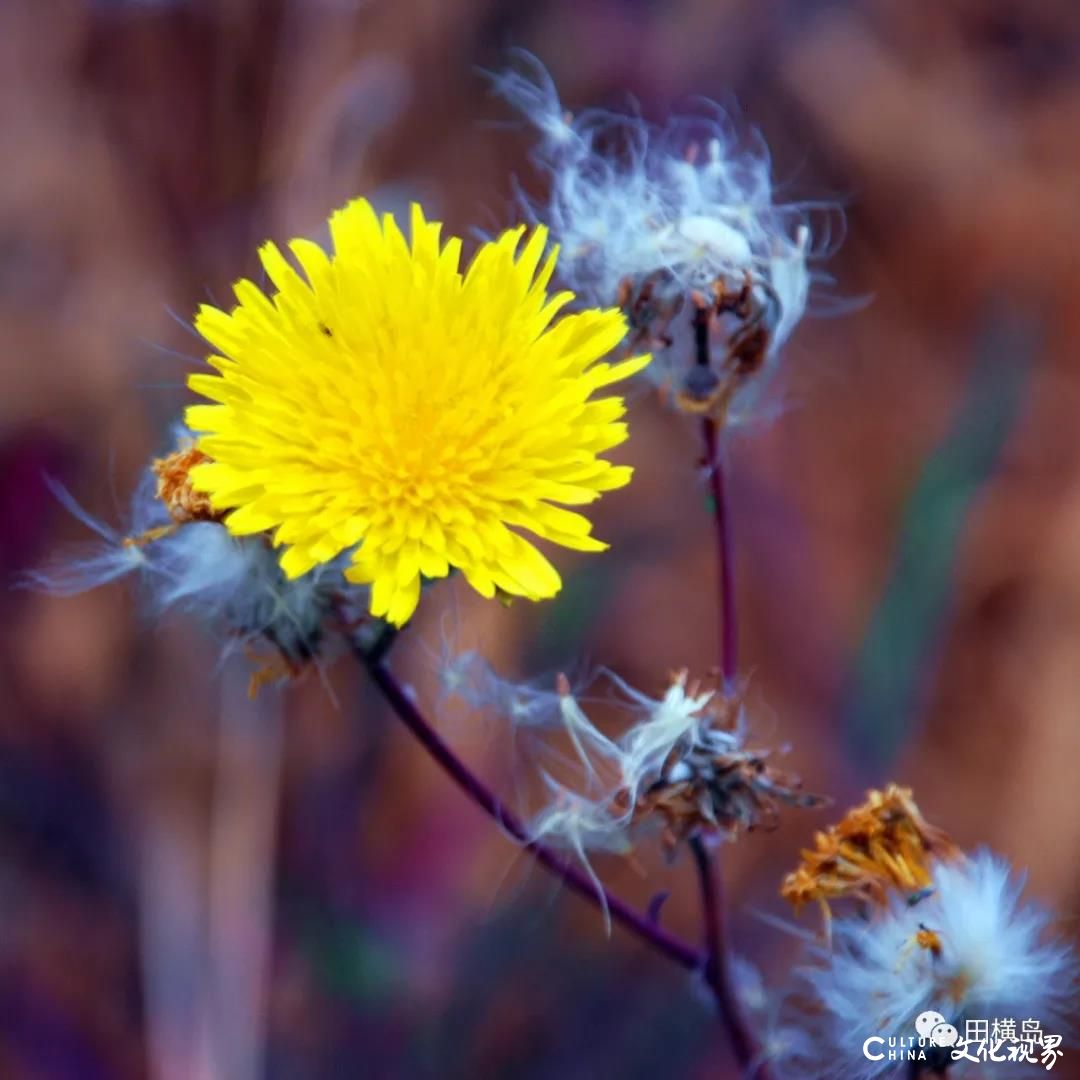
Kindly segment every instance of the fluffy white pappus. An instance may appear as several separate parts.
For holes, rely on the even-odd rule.
[[[757,301],[767,310],[773,352],[784,343],[806,310],[811,278],[808,262],[813,252],[805,207],[776,202],[769,155],[760,138],[740,141],[727,114],[708,102],[695,115],[676,118],[656,127],[638,116],[589,109],[573,119],[563,108],[550,76],[536,58],[518,50],[515,70],[492,76],[494,90],[530,120],[542,137],[533,159],[551,176],[550,197],[541,204],[522,197],[529,216],[548,225],[561,250],[558,272],[563,282],[589,304],[608,306],[618,303],[624,282],[636,289],[647,282],[680,297],[695,289],[706,293],[719,279],[736,291],[750,277]]]
[[[636,690],[613,672],[607,671],[607,677],[630,699],[631,709],[642,718],[627,730],[619,739],[623,783],[634,800],[661,776],[666,764],[675,756],[684,757],[695,747],[722,753],[741,749],[745,734],[742,713],[736,730],[726,731],[712,727],[715,719],[713,708],[716,691],[688,692],[685,676],[674,679],[662,698],[654,699]]]
[[[458,652],[447,652],[439,658],[438,674],[441,691],[445,699],[456,698],[474,710],[495,712],[515,724],[538,727],[549,726],[558,716],[558,696],[553,688],[544,689],[527,682],[520,682],[501,677],[478,650],[471,649]]]
[[[351,587],[344,579],[341,561],[316,568],[298,579],[286,579],[270,542],[259,536],[233,537],[220,523],[200,522],[183,525],[173,533],[148,545],[147,559],[152,575],[147,583],[152,602],[160,610],[175,607],[190,611],[211,622],[218,622],[241,640],[265,639],[290,660],[300,664],[317,656],[328,622],[334,618],[338,604]]]
[[[939,1013],[964,1036],[967,1021],[1005,1019],[1037,1019],[1047,1034],[1067,1034],[1067,1010],[1074,1006],[1077,987],[1077,963],[1071,949],[1051,936],[1051,916],[1036,905],[1022,901],[1023,877],[1012,873],[1007,863],[984,850],[965,860],[937,865],[932,890],[913,903],[903,896],[895,896],[887,910],[872,913],[869,919],[847,918],[833,922],[832,951],[821,950],[817,962],[801,971],[816,1007],[812,1022],[818,1043],[816,1058],[825,1076],[861,1080],[904,1073],[896,1062],[868,1060],[862,1049],[870,1037],[916,1037],[915,1019],[928,1009]],[[994,1076],[1025,1075],[1023,1065],[1013,1074],[1008,1064],[994,1064]]]
[[[543,779],[551,800],[525,827],[530,840],[570,854],[579,862],[593,884],[602,904],[606,930],[610,933],[611,923],[602,884],[590,860],[590,853],[628,854],[632,849],[630,827],[633,810],[630,804],[616,805],[611,796],[591,799],[563,785],[545,773]]]
[[[768,1064],[771,1072],[779,1076],[798,1075],[803,1061],[812,1059],[818,1047],[804,1025],[785,1020],[783,999],[771,993],[759,969],[739,954],[734,954],[731,959],[733,987],[746,1014],[751,1018],[753,1030],[758,1043],[758,1052],[746,1074],[751,1076],[760,1065]]]
[[[134,574],[154,615],[173,608],[193,613],[205,623],[240,640],[265,639],[289,660],[300,664],[316,655],[328,619],[343,605],[350,606],[363,591],[345,581],[340,563],[323,566],[296,580],[285,579],[269,541],[259,536],[234,537],[218,522],[172,523],[165,507],[156,496],[156,480],[149,469],[135,490],[125,532],[113,529],[86,512],[66,490],[55,484],[50,485],[61,504],[100,538],[98,543],[63,554],[45,567],[26,576],[26,586],[61,595],[73,595]]]
[[[540,61],[524,49],[511,49],[511,53],[517,62],[518,69],[486,73],[491,82],[494,93],[505,100],[527,117],[536,128],[542,139],[541,160],[564,153],[577,154],[587,153],[587,147],[575,130],[571,115],[563,109],[554,80]]]
[[[27,573],[19,584],[23,587],[63,596],[72,596],[120,579],[136,571],[148,570],[148,561],[143,548],[125,543],[126,536],[145,532],[168,523],[168,515],[164,507],[154,496],[155,479],[149,473],[141,479],[134,496],[129,516],[130,532],[119,532],[86,511],[63,485],[49,477],[45,477],[45,483],[59,503],[75,518],[97,537],[96,542],[80,544],[60,553],[42,566]]]
[[[578,693],[564,676],[553,678],[547,686],[528,681],[516,681],[501,677],[477,650],[466,650],[459,652],[445,652],[439,659],[439,680],[444,700],[456,698],[475,711],[487,713],[508,722],[515,730],[542,733],[563,732],[570,741],[575,757],[590,781],[595,779],[598,764],[619,758],[619,748],[592,721],[581,706]]]

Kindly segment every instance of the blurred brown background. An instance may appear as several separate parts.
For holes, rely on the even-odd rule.
[[[0,9],[0,561],[7,580],[85,534],[44,488],[43,473],[59,477],[92,512],[120,525],[126,492],[184,403],[183,378],[201,351],[187,324],[200,299],[225,296],[264,237],[319,236],[328,211],[360,193],[393,210],[418,197],[458,233],[510,222],[513,175],[538,192],[522,133],[476,70],[504,65],[508,46],[527,46],[549,66],[569,107],[636,101],[655,120],[694,95],[715,97],[765,133],[784,198],[840,201],[847,223],[816,308],[848,312],[804,321],[787,350],[793,405],[778,421],[730,444],[745,660],[758,731],[792,747],[792,767],[842,805],[889,777],[913,784],[925,812],[968,846],[987,842],[1030,871],[1030,887],[1074,934],[1080,867],[1080,379],[1080,6],[1071,0],[816,3],[811,0],[398,0],[5,0]],[[618,933],[607,942],[596,914],[526,866],[432,766],[345,663],[331,677],[337,705],[317,680],[249,705],[238,668],[217,669],[218,647],[180,620],[147,627],[129,590],[118,586],[73,599],[0,591],[0,1075],[7,1077],[709,1077],[733,1075],[709,1006],[674,970]],[[572,561],[560,601],[506,611],[440,586],[395,661],[426,694],[445,609],[466,644],[480,643],[507,671],[549,672],[584,655],[654,692],[673,668],[707,669],[714,655],[711,527],[693,471],[698,446],[687,422],[642,396],[624,458],[640,466],[634,489],[603,501],[597,533],[615,542],[610,556]],[[794,947],[751,914],[780,910],[775,887],[823,815],[788,816],[778,832],[743,840],[726,854],[738,946],[780,982]],[[604,876],[637,901],[669,888],[665,920],[688,936],[697,932],[689,869],[644,851],[648,879],[601,857]],[[489,727],[456,720],[454,742],[491,777],[506,776]],[[1080,1076],[1075,1049],[1054,1075]]]

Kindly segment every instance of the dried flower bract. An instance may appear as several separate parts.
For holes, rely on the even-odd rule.
[[[814,848],[803,851],[801,865],[784,879],[780,894],[798,910],[812,900],[820,905],[828,923],[831,916],[830,902],[839,899],[855,899],[883,906],[895,890],[912,895],[930,886],[933,876],[933,861],[955,859],[960,853],[946,833],[927,822],[915,804],[911,790],[891,783],[884,791],[870,790],[864,803],[849,811],[838,824],[816,834]]]

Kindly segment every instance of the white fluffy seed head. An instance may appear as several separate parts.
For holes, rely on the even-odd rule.
[[[589,110],[574,118],[562,107],[553,80],[536,58],[518,51],[516,70],[492,76],[494,89],[530,121],[542,137],[534,159],[550,175],[551,189],[546,202],[525,201],[529,215],[548,224],[561,247],[559,272],[564,282],[589,304],[614,305],[625,280],[638,284],[655,277],[680,294],[709,289],[719,278],[737,289],[748,276],[775,292],[780,307],[773,330],[773,349],[780,347],[805,311],[809,286],[810,237],[802,210],[775,202],[769,155],[759,139],[747,147],[722,111],[707,103],[693,116],[675,118],[657,127],[636,116]]]
[[[268,539],[262,536],[233,537],[218,521],[174,523],[156,493],[156,478],[149,467],[134,492],[125,531],[116,530],[89,515],[64,488],[53,485],[59,502],[100,538],[96,543],[64,555],[28,577],[27,585],[64,596],[86,591],[130,575],[136,576],[151,612],[157,615],[174,608],[194,614],[201,622],[235,640],[265,640],[291,661],[301,663],[314,657],[321,646],[327,625],[337,608],[350,606],[365,590],[344,581],[342,563],[329,564],[295,580],[285,579]]]
[[[897,895],[886,910],[873,913],[869,919],[850,917],[833,923],[832,947],[802,972],[816,1007],[811,1021],[818,1046],[817,1059],[834,1069],[826,1075],[868,1079],[884,1075],[882,1063],[869,1061],[863,1053],[863,1041],[871,1037],[915,1037],[915,1019],[923,1012],[934,1009],[963,1034],[967,1020],[1037,1019],[1048,1033],[1065,1034],[1066,1014],[1075,1000],[1078,968],[1072,951],[1050,935],[1050,916],[1036,905],[1020,900],[1023,878],[1012,874],[1008,865],[985,850],[966,860],[939,864],[934,872],[933,891],[915,903]],[[931,932],[941,947],[935,951],[919,941],[920,932]]]
[[[182,526],[173,533],[147,546],[148,574],[146,584],[155,609],[183,608],[212,623],[221,623],[233,636],[253,640],[263,637],[290,659],[301,663],[317,654],[326,623],[332,617],[337,598],[353,587],[344,582],[341,565],[330,564],[295,579],[285,579],[272,546],[261,536],[234,537],[217,522],[193,522]]]

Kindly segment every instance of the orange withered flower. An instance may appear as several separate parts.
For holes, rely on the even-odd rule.
[[[870,790],[864,803],[849,811],[838,824],[815,834],[814,848],[803,850],[799,867],[785,877],[780,894],[798,910],[809,901],[819,903],[828,925],[831,918],[830,901],[849,898],[884,906],[893,891],[916,895],[931,886],[933,860],[950,860],[959,856],[959,850],[944,831],[928,823],[918,809],[910,789],[891,783],[884,791]]]

